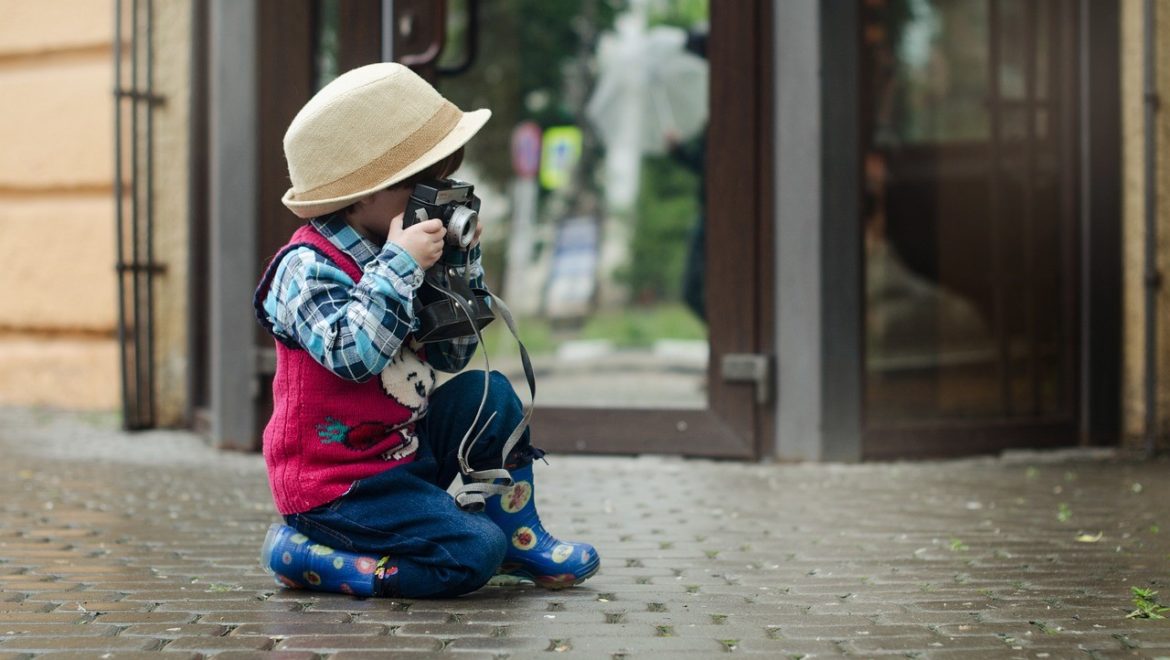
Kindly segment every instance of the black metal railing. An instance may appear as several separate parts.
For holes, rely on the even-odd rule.
[[[118,284],[118,334],[121,374],[123,426],[128,429],[150,428],[156,424],[154,366],[154,276],[162,272],[162,267],[153,260],[153,109],[163,101],[153,91],[153,4],[152,0],[115,1],[114,77],[114,129],[116,241],[116,269]],[[128,27],[129,44],[124,43]]]

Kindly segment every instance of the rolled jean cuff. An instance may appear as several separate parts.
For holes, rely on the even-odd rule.
[[[392,598],[401,596],[401,592],[398,584],[398,574],[399,570],[396,562],[392,562],[389,556],[384,556],[378,563],[374,573],[374,596]]]
[[[505,468],[509,470],[527,466],[537,460],[543,459],[546,454],[545,450],[529,445],[515,447],[509,454],[505,461]]]

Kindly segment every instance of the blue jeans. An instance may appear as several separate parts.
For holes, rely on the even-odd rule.
[[[358,481],[340,498],[307,512],[285,516],[288,524],[317,543],[340,549],[391,557],[398,569],[387,595],[416,598],[457,596],[479,589],[496,573],[504,557],[508,539],[485,514],[461,511],[446,490],[458,472],[458,445],[474,417],[483,393],[484,371],[468,371],[457,376],[432,393],[428,412],[417,428],[420,444],[415,461]],[[488,398],[479,425],[495,411],[496,415],[474,447],[469,459],[474,469],[499,467],[504,442],[523,416],[522,406],[508,379],[498,372],[492,372]],[[510,466],[526,465],[542,452],[532,449],[527,430],[509,457]]]

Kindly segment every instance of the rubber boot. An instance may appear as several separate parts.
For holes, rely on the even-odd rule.
[[[511,474],[515,483],[510,492],[487,498],[485,514],[503,530],[509,540],[506,555],[498,573],[531,580],[538,586],[551,589],[561,589],[579,584],[596,573],[600,565],[600,559],[595,549],[589,544],[560,541],[544,529],[536,510],[533,483],[533,469],[531,464],[524,467],[512,469]]]
[[[270,526],[260,553],[260,562],[263,569],[275,576],[277,583],[290,588],[349,594],[360,597],[393,596],[398,568],[390,563],[390,557],[379,558],[335,549],[314,542],[287,525],[276,523]]]

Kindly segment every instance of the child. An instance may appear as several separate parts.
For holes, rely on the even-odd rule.
[[[283,140],[292,186],[282,200],[298,217],[309,220],[273,258],[255,294],[259,322],[276,338],[277,368],[273,385],[275,409],[264,433],[264,450],[272,495],[288,526],[272,525],[262,551],[262,562],[287,586],[387,597],[451,597],[477,590],[498,572],[523,577],[550,588],[576,585],[596,572],[600,561],[591,545],[560,542],[542,527],[532,497],[532,461],[544,454],[530,445],[527,430],[505,460],[515,484],[509,492],[488,497],[483,513],[464,512],[445,490],[459,472],[458,447],[481,404],[486,374],[466,371],[435,390],[435,369],[453,373],[465,368],[477,346],[475,336],[419,345],[410,334],[418,329],[411,303],[427,269],[439,261],[475,286],[482,284],[478,227],[470,251],[445,246],[443,222],[434,218],[403,228],[402,215],[416,181],[449,177],[461,163],[464,145],[490,118],[490,110],[461,111],[410,70],[398,64],[380,62],[347,72],[320,90],[294,118]],[[470,462],[474,470],[498,468],[507,438],[525,413],[507,378],[493,371]]]

